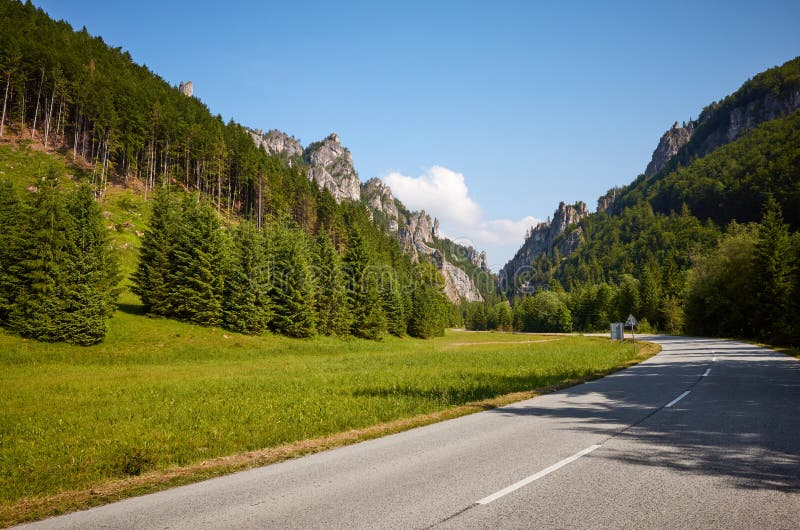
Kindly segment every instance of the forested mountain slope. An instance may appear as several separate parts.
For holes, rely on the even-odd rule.
[[[572,314],[570,325],[578,329],[606,327],[608,320],[634,313],[660,329],[734,335],[781,341],[800,341],[800,322],[790,308],[800,293],[800,235],[800,92],[800,57],[754,77],[732,95],[706,108],[697,121],[675,126],[662,137],[647,171],[628,186],[613,189],[599,200],[597,213],[575,216],[572,225],[556,227],[555,237],[543,237],[552,230],[549,224],[533,230],[515,259],[504,268],[500,288],[511,296],[540,291],[568,291],[559,295]],[[745,276],[737,290],[722,290],[723,277],[737,272],[711,266],[713,255]],[[737,260],[728,259],[734,247],[743,253]],[[703,290],[704,284],[718,282],[715,291]],[[755,296],[756,292],[772,292],[771,297]],[[733,307],[750,307],[744,314]],[[736,313],[741,318],[722,318]],[[759,223],[744,228],[742,223]]]
[[[141,198],[159,197],[161,208],[154,208],[148,229],[137,231],[136,243],[142,242],[143,249],[134,286],[151,313],[248,332],[267,329],[300,337],[315,333],[346,334],[377,338],[385,332],[426,336],[440,333],[450,317],[440,272],[425,264],[415,264],[403,252],[395,238],[372,220],[369,210],[356,200],[346,200],[324,180],[346,175],[345,156],[323,157],[340,143],[333,136],[309,147],[298,161],[267,151],[247,128],[213,115],[204,104],[131,61],[129,53],[107,46],[102,39],[50,19],[41,9],[13,0],[0,0],[0,75],[3,97],[0,140],[16,149],[35,149],[56,154],[78,170],[72,178],[65,178],[63,169],[39,168],[32,176],[18,167],[3,177],[14,192],[3,205],[7,234],[24,234],[47,212],[38,197],[37,180],[48,175],[48,186],[64,189],[83,182],[102,200],[113,184],[135,190]],[[53,285],[61,285],[66,277],[44,267],[53,260],[30,260],[21,268],[17,244],[27,248],[29,240],[9,236],[1,240],[4,276],[0,291],[14,295],[2,303],[12,309],[24,303],[17,285],[37,290],[41,274]],[[331,297],[347,297],[347,324],[332,327],[324,324]],[[25,250],[68,258],[63,249],[76,243],[54,237],[47,248]],[[43,303],[74,304],[66,290],[37,291]],[[24,330],[7,319],[0,313],[0,323],[27,336],[52,340],[62,339]],[[261,322],[243,322],[236,316],[256,307],[264,317]],[[238,281],[239,288],[263,294],[260,301],[241,298],[232,286]],[[57,194],[53,192],[52,211],[72,222]],[[101,211],[94,206],[88,213],[92,226],[99,226]],[[161,285],[150,282],[154,268],[166,274]],[[287,328],[278,322],[296,319],[301,328]],[[158,267],[179,260],[181,268]],[[49,299],[53,292],[64,292],[61,300]],[[46,269],[27,270],[35,261]],[[276,282],[282,278],[290,283],[280,286]]]

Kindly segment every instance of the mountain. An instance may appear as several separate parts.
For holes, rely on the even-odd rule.
[[[583,209],[570,210],[562,204],[556,212],[553,223],[545,223],[532,229],[517,254],[502,268],[501,289],[510,293],[521,293],[527,288],[546,285],[554,274],[562,282],[576,282],[634,271],[643,264],[614,268],[621,263],[611,263],[599,248],[587,251],[604,232],[609,238],[620,231],[636,229],[625,224],[634,222],[630,209],[646,213],[647,220],[656,214],[670,218],[671,214],[685,209],[700,222],[709,221],[722,228],[732,221],[745,222],[758,221],[762,214],[761,207],[771,195],[777,198],[790,225],[795,228],[800,225],[800,197],[797,159],[798,123],[797,111],[800,107],[800,57],[756,75],[731,95],[706,107],[697,119],[674,125],[662,135],[644,172],[629,185],[611,189],[597,200],[597,212],[591,215]],[[672,248],[676,255],[681,255],[678,265],[685,269],[689,265],[688,248]],[[542,275],[542,261],[555,256],[560,261],[546,268],[551,271]],[[619,244],[619,239],[604,242],[612,247]],[[582,250],[583,257],[565,259]],[[616,252],[609,246],[607,254],[612,256]],[[606,267],[599,266],[605,259]],[[552,272],[561,267],[561,273]]]
[[[454,304],[462,300],[471,302],[484,300],[485,293],[493,291],[492,281],[485,281],[491,277],[486,259],[485,252],[478,252],[474,248],[456,244],[448,239],[440,237],[438,220],[433,218],[425,211],[410,212],[393,194],[390,187],[377,178],[372,178],[362,185],[361,196],[376,223],[395,235],[405,253],[415,262],[425,258],[432,263],[441,271],[445,281],[445,293]],[[456,256],[462,256],[468,259],[456,261]],[[483,294],[478,286],[484,285]]]
[[[298,140],[280,131],[272,130],[266,133],[250,129],[250,134],[256,145],[272,155],[280,156],[290,164],[294,163],[306,168],[308,178],[321,188],[329,191],[337,203],[345,201],[361,202],[365,205],[375,223],[397,239],[403,252],[416,263],[424,259],[435,265],[443,275],[445,282],[445,294],[452,303],[458,303],[463,300],[470,302],[483,300],[484,296],[476,286],[475,276],[448,258],[447,248],[456,248],[461,246],[439,237],[438,221],[424,211],[410,212],[399,200],[394,197],[390,187],[377,178],[373,178],[362,184],[358,178],[350,151],[342,145],[338,134],[332,133],[322,141],[314,142],[304,149]],[[462,247],[453,252],[470,256],[470,262],[480,269],[481,275],[490,275],[485,255],[470,247]]]

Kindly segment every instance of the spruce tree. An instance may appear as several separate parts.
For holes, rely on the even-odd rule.
[[[234,331],[251,334],[258,334],[266,330],[270,318],[269,281],[266,246],[263,234],[251,222],[244,222],[232,231],[231,246],[231,253],[225,276],[225,282],[223,308],[223,320],[225,327]]]
[[[347,281],[347,300],[349,309],[352,316],[351,332],[354,336],[373,339],[379,337],[375,330],[381,326],[385,327],[385,318],[382,301],[379,295],[375,279],[369,272],[369,256],[360,233],[355,229],[351,229],[348,239],[348,246],[343,258],[344,269]]]
[[[784,225],[780,206],[774,198],[770,198],[765,205],[763,218],[759,226],[754,252],[756,277],[752,279],[756,286],[757,308],[753,317],[754,327],[762,338],[773,340],[786,340],[788,333],[788,311],[790,307],[792,282],[792,253],[791,240],[787,225]]]
[[[67,232],[69,221],[63,194],[60,192],[57,172],[51,169],[47,176],[39,183],[38,191],[29,195],[30,206],[23,221],[28,233],[21,240],[19,251],[18,290],[8,317],[9,328],[23,336],[49,342],[62,341],[66,339],[57,317],[66,309],[60,290],[66,281],[64,267],[69,259]]]
[[[341,265],[341,260],[329,237],[324,233],[320,233],[316,239],[314,258],[314,266],[317,289],[315,302],[317,317],[317,329],[321,334],[330,335],[345,335],[349,333],[350,327],[350,315],[347,300],[346,281]]]
[[[67,209],[69,220],[67,235],[68,258],[63,265],[65,283],[58,286],[57,291],[64,303],[62,312],[57,315],[56,320],[66,341],[83,345],[99,343],[105,337],[108,320],[116,309],[117,287],[119,279],[117,264],[110,251],[107,231],[102,222],[101,210],[95,200],[92,189],[87,185],[82,185],[67,197]]]
[[[439,271],[431,265],[426,263],[420,263],[416,269],[416,284],[414,288],[412,299],[412,306],[408,330],[410,335],[419,338],[429,338],[443,335],[444,332],[448,301],[443,291],[444,280]]]
[[[19,284],[19,260],[21,240],[23,233],[22,221],[23,209],[15,188],[9,181],[3,180],[0,184],[0,232],[0,326],[6,325],[16,294]]]
[[[175,270],[174,282],[170,281],[171,290],[168,303],[173,314],[180,319],[206,326],[218,326],[222,321],[222,304],[224,283],[225,243],[217,214],[208,202],[192,195],[184,199],[173,255]]]
[[[272,330],[291,337],[309,337],[315,334],[316,317],[314,309],[314,296],[315,288],[309,262],[307,243],[304,234],[297,230],[277,226],[273,229],[270,247],[272,268],[271,273],[272,278],[270,294],[273,306]]]
[[[380,290],[383,308],[386,317],[387,325],[387,331],[391,334],[400,337],[404,336],[407,331],[407,326],[401,292],[398,278],[391,270],[389,273],[382,276]]]
[[[176,273],[175,261],[173,260],[178,229],[181,221],[180,205],[175,195],[163,186],[158,191],[152,204],[152,212],[149,225],[144,234],[137,268],[132,277],[133,282],[132,291],[139,296],[148,313],[163,316],[169,316],[174,314],[170,304]]]

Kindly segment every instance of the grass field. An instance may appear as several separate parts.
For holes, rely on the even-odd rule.
[[[124,306],[113,320],[105,343],[87,348],[28,341],[0,332],[0,524],[74,507],[48,498],[99,487],[111,480],[145,472],[145,476],[222,456],[280,446],[409,418],[421,418],[418,424],[426,423],[425,415],[450,410],[466,414],[457,407],[517,392],[528,391],[603,373],[632,361],[631,345],[613,344],[604,339],[584,337],[547,337],[501,334],[450,332],[443,338],[428,341],[388,338],[380,342],[323,338],[300,340],[276,336],[250,337],[135,314],[136,305]],[[415,425],[411,422],[383,430],[388,432]],[[101,500],[77,502],[80,507]],[[369,431],[362,438],[383,434]]]

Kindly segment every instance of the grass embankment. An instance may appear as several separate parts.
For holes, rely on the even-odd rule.
[[[140,493],[377,436],[533,396],[535,389],[548,389],[596,376],[635,362],[630,345],[614,344],[605,339],[584,337],[523,337],[519,335],[454,333],[432,341],[389,339],[379,342],[323,338],[300,340],[277,337],[251,337],[118,311],[104,344],[88,348],[39,343],[0,333],[0,525],[81,508]]]

